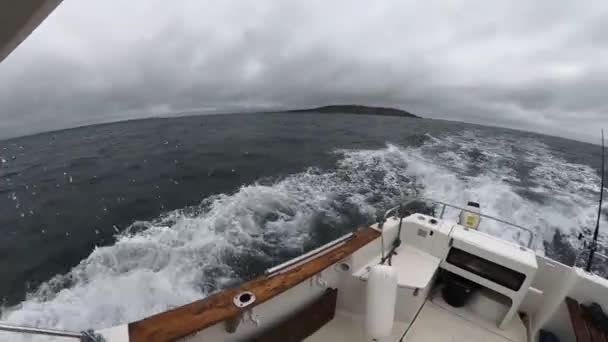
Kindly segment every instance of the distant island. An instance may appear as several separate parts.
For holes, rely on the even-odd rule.
[[[361,115],[371,115],[394,116],[417,118],[421,118],[421,117],[400,109],[383,107],[373,107],[358,105],[330,105],[315,108],[292,110],[286,111],[293,113],[337,113]]]

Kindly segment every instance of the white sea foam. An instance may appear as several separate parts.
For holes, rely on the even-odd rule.
[[[285,256],[301,253],[319,222],[324,222],[323,229],[334,229],[350,222],[345,212],[353,211],[366,221],[373,220],[378,211],[396,204],[401,198],[416,194],[460,205],[469,200],[479,201],[484,212],[528,226],[540,233],[541,238],[550,239],[554,228],[568,232],[589,226],[593,221],[598,178],[591,167],[569,163],[552,153],[547,146],[535,140],[523,141],[510,137],[490,137],[476,131],[467,131],[460,134],[441,137],[432,136],[420,147],[406,148],[391,144],[376,150],[340,150],[335,170],[324,171],[313,168],[270,184],[255,184],[243,186],[233,194],[223,194],[204,199],[200,205],[171,212],[156,220],[136,223],[111,246],[97,248],[68,274],[55,277],[18,306],[5,310],[1,319],[14,323],[68,329],[100,328],[134,320],[204,297],[211,291],[241,279],[242,274],[232,266],[248,257],[269,265]],[[523,160],[532,165],[529,174],[533,179],[531,191],[543,197],[537,201],[522,197],[517,160]],[[528,238],[484,219],[481,229],[505,238],[524,241]],[[537,241],[536,248],[542,250],[542,241]]]
[[[321,221],[328,227],[339,226],[344,219],[341,210],[351,207],[368,220],[374,219],[377,206],[384,207],[396,202],[400,193],[395,190],[401,176],[395,173],[383,173],[386,162],[380,159],[378,170],[350,170],[352,164],[347,163],[330,172],[322,172],[313,168],[269,185],[255,184],[241,187],[236,193],[218,195],[206,199],[198,206],[172,212],[154,221],[135,223],[129,233],[117,237],[117,241],[111,246],[97,248],[67,275],[60,275],[45,284],[17,307],[6,310],[2,318],[15,323],[74,330],[89,327],[105,327],[135,319],[204,297],[210,289],[216,289],[240,278],[230,266],[234,258],[254,258],[271,263],[278,259],[273,252],[291,250],[293,255],[302,253],[305,243],[309,242],[311,230]],[[387,153],[380,151],[379,156],[386,157]]]
[[[426,178],[423,182],[426,186],[424,195],[449,202],[462,204],[470,199],[480,201],[484,213],[503,218],[533,229],[539,236],[535,247],[542,251],[542,239],[551,239],[555,229],[560,229],[567,234],[593,227],[597,209],[597,197],[600,179],[594,169],[586,165],[570,163],[554,153],[543,143],[531,138],[523,139],[518,136],[490,136],[474,131],[467,131],[460,134],[452,135],[416,150],[404,151],[425,166],[418,170],[412,166],[407,170]],[[502,225],[485,220],[482,224],[481,228],[495,235],[526,242],[527,236],[518,234]],[[517,170],[524,165],[530,168],[527,182],[521,183]],[[542,195],[541,201],[534,201],[520,194],[526,190]],[[449,151],[433,155],[433,151],[449,145]],[[477,150],[481,157],[471,159],[470,153]],[[468,176],[471,168],[476,168],[479,172],[472,176]]]

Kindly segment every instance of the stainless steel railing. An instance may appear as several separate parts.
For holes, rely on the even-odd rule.
[[[353,237],[353,233],[349,233],[345,235],[326,244],[319,247],[299,256],[267,269],[264,273],[267,276],[272,275],[276,273],[284,270],[302,262],[307,260],[312,257],[331,250],[340,244],[344,242]]]
[[[465,208],[451,204],[436,200],[427,198],[418,197],[416,198],[408,199],[407,201],[399,206],[394,207],[386,211],[384,215],[385,220],[390,216],[397,212],[401,208],[403,208],[409,204],[415,202],[430,202],[441,207],[441,211],[438,218],[442,220],[445,213],[446,208],[451,208],[474,214],[506,225],[524,232],[528,234],[529,237],[527,242],[526,247],[531,248],[533,244],[535,237],[535,233],[531,229],[509,222],[505,220],[488,215],[471,211]]]
[[[103,337],[95,333],[91,330],[79,332],[61,330],[38,328],[22,326],[13,325],[0,322],[0,332],[3,331],[9,332],[30,334],[69,338],[77,339],[83,342],[104,342]]]

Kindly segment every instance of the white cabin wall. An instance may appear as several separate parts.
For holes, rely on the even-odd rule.
[[[360,315],[364,313],[365,307],[364,301],[365,297],[365,282],[352,275],[364,266],[372,259],[376,257],[380,254],[380,239],[377,239],[358,250],[337,264],[348,264],[350,268],[348,272],[341,272],[339,275],[338,288],[337,311],[344,311],[356,315]]]
[[[401,238],[403,243],[407,244],[428,253],[432,252],[433,240],[435,236],[434,231],[439,225],[439,221],[435,219],[436,224],[434,226],[429,224],[429,220],[434,218],[420,214],[417,214],[410,216],[403,220]]]
[[[563,341],[576,341],[569,312],[565,300],[566,297],[570,297],[582,304],[587,304],[591,302],[596,302],[602,306],[605,310],[608,309],[608,296],[604,295],[608,292],[608,280],[596,275],[590,274],[579,268],[571,268],[560,264],[559,268],[567,268],[569,271],[569,275],[564,275],[560,278],[556,274],[555,284],[564,284],[559,287],[567,291],[562,294],[557,307],[542,328],[550,331],[557,335]]]
[[[542,303],[544,296],[544,292],[532,286],[530,286],[518,310],[525,313],[529,316],[537,312],[538,308],[542,305]]]
[[[608,311],[608,296],[606,295],[608,292],[608,280],[596,275],[587,273],[580,269],[576,269],[577,276],[577,281],[575,285],[571,290],[568,296],[576,300],[581,304],[588,304],[592,302],[598,303],[606,311]]]
[[[522,305],[522,311],[526,312],[530,320],[531,333],[534,337],[533,340],[537,340],[538,333],[542,328],[553,333],[563,341],[571,341],[575,340],[573,329],[571,325],[567,308],[564,301],[570,291],[577,281],[577,276],[575,270],[571,267],[545,257],[537,255],[537,261],[538,269],[531,285],[531,287],[543,293],[539,295],[536,290],[530,290],[526,298],[529,300]]]
[[[338,291],[337,310],[347,312],[356,315],[362,315],[365,311],[365,282],[349,274],[346,274],[341,277],[339,284]]]
[[[442,260],[446,257],[449,247],[450,234],[455,223],[450,221],[436,219],[435,217],[420,214],[416,214],[404,218],[401,235],[403,243],[428,253]],[[435,223],[430,223],[434,221]]]

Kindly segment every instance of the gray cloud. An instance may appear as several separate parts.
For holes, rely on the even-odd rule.
[[[595,142],[599,127],[608,127],[608,97],[604,96],[608,81],[608,3],[601,1],[578,2],[547,0],[531,2],[457,1],[444,2],[362,1],[194,1],[170,2],[155,0],[120,1],[66,0],[0,67],[0,138],[85,124],[195,110],[210,111],[253,110],[264,108],[289,108],[336,103],[352,103],[397,106],[428,117],[466,121],[535,131]]]

